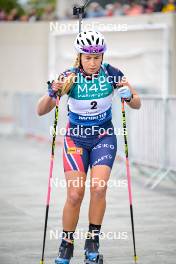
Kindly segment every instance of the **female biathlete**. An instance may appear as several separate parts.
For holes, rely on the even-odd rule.
[[[69,119],[67,127],[67,132],[64,137],[63,160],[65,176],[67,183],[67,197],[63,211],[63,236],[59,250],[58,256],[55,261],[56,264],[68,264],[73,255],[74,245],[74,233],[78,222],[80,209],[84,194],[86,177],[90,165],[90,193],[89,216],[89,226],[87,236],[85,243],[85,263],[99,263],[99,236],[106,205],[106,195],[107,183],[109,179],[114,160],[116,155],[117,143],[113,125],[111,121],[112,117],[111,108],[114,88],[118,87],[117,92],[121,99],[125,100],[128,105],[132,108],[139,109],[141,104],[140,99],[137,93],[125,79],[123,80],[124,75],[120,70],[115,68],[108,64],[103,63],[103,55],[106,50],[106,46],[104,37],[100,32],[92,31],[86,31],[78,34],[75,41],[75,47],[78,54],[75,66],[60,74],[58,81],[54,81],[48,85],[48,95],[45,95],[39,100],[37,109],[39,115],[43,115],[49,112],[55,107],[57,94],[59,89],[63,94],[68,93],[68,115]],[[74,181],[76,178],[80,183],[79,187],[75,187]]]

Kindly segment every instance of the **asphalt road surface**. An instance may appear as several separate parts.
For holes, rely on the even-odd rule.
[[[46,197],[48,178],[50,150],[50,146],[49,142],[38,142],[32,139],[27,139],[23,137],[8,136],[4,136],[0,138],[0,257],[0,264],[39,264],[41,256]],[[156,189],[152,190],[145,186],[148,178],[136,168],[132,167],[132,183],[134,215],[137,254],[139,258],[138,264],[176,264],[176,183],[168,179],[162,182]],[[127,186],[125,181],[126,177],[123,166],[120,162],[116,161],[112,171],[111,182],[107,195],[107,208],[102,229],[103,234],[101,240],[101,251],[104,256],[104,264],[129,264],[134,263],[133,258],[133,248]],[[55,162],[53,176],[54,178],[51,198],[45,256],[45,264],[49,264],[53,263],[58,251],[59,235],[62,230],[62,211],[66,194],[62,162],[62,147],[57,145],[56,149]],[[87,230],[88,223],[87,216],[89,197],[89,188],[87,187],[81,210],[77,233],[79,237],[75,242],[75,248],[74,257],[71,263],[76,264],[83,263],[83,255],[84,239],[79,236],[83,236]]]

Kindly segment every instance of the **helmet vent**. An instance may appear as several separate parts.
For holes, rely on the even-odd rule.
[[[92,44],[90,40],[87,38],[86,39],[89,45],[91,45]]]

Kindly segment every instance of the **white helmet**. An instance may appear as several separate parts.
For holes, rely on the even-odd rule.
[[[91,30],[89,31],[84,31],[78,34],[75,40],[74,45],[78,53],[90,54],[99,53],[104,53],[106,50],[106,46],[104,37],[101,33],[96,31]]]

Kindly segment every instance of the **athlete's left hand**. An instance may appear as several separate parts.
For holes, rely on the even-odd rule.
[[[117,91],[120,98],[128,102],[131,100],[132,96],[132,94],[130,88],[127,86],[123,86],[119,88],[118,89]]]

